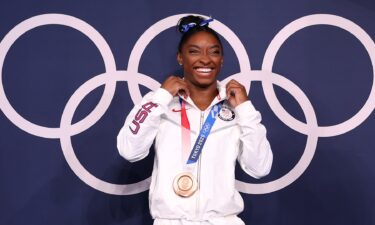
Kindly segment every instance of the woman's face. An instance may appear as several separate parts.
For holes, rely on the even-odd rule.
[[[184,74],[185,80],[196,86],[203,88],[209,87],[211,85],[216,85],[216,79],[220,71],[223,61],[222,48],[220,44],[216,38],[211,34],[207,32],[202,31],[197,33],[192,36],[182,45],[181,52],[178,53],[177,58],[178,62],[183,65]]]

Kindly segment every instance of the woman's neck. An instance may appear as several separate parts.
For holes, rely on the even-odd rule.
[[[196,106],[202,111],[203,111],[208,108],[211,103],[216,96],[217,96],[218,92],[216,83],[207,87],[202,88],[195,85],[191,84],[188,83],[189,87],[190,97]]]

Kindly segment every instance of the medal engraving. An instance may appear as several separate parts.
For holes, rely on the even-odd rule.
[[[173,182],[173,186],[174,192],[178,195],[182,197],[189,197],[193,195],[197,189],[197,183],[193,175],[190,173],[184,172],[186,173],[182,173],[176,176]]]

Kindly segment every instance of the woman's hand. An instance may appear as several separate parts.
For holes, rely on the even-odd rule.
[[[169,76],[163,83],[160,87],[166,90],[173,96],[175,96],[179,94],[183,95],[185,99],[190,95],[188,87],[186,83],[182,78],[175,76]]]
[[[248,100],[248,98],[245,87],[234,79],[233,79],[229,81],[226,86],[226,90],[227,98],[231,106],[234,108],[240,104]]]

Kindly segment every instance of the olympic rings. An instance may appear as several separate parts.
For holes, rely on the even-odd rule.
[[[27,19],[20,23],[9,32],[0,43],[0,102],[0,108],[11,122],[21,129],[33,135],[46,138],[59,138],[64,156],[68,164],[77,176],[89,186],[105,193],[117,195],[127,195],[139,193],[148,189],[150,184],[150,177],[137,183],[120,185],[109,183],[99,179],[90,173],[81,165],[74,152],[70,137],[86,130],[95,124],[107,110],[114,95],[115,88],[118,81],[127,82],[132,100],[135,104],[141,101],[142,96],[139,89],[140,84],[154,91],[161,85],[150,77],[139,73],[138,68],[141,56],[151,40],[163,31],[175,25],[177,20],[187,14],[174,15],[161,20],[148,28],[138,40],[130,54],[127,71],[117,71],[114,58],[109,46],[104,39],[95,29],[85,22],[71,16],[60,14],[44,14]],[[19,37],[26,32],[36,27],[49,24],[66,25],[84,33],[99,49],[104,61],[106,72],[90,79],[78,88],[67,102],[62,115],[59,128],[52,128],[40,126],[26,120],[15,111],[6,97],[1,79],[4,60],[10,48]],[[227,77],[223,82],[224,84],[233,78],[244,84],[248,93],[252,81],[261,81],[267,102],[277,117],[290,128],[308,136],[307,141],[303,155],[293,169],[282,177],[271,182],[260,184],[251,184],[236,180],[236,187],[240,192],[253,194],[263,194],[279,190],[291,184],[302,175],[309,165],[314,155],[319,137],[328,137],[340,135],[353,129],[365,121],[375,107],[375,79],[374,79],[371,91],[365,104],[358,113],[348,120],[334,126],[319,127],[315,113],[310,101],[301,89],[285,77],[272,72],[273,62],[278,51],[287,38],[296,32],[308,26],[317,25],[330,25],[339,27],[353,34],[364,46],[370,57],[373,69],[375,72],[375,45],[370,36],[357,25],[349,20],[338,16],[325,14],[317,14],[303,17],[294,21],[283,28],[274,38],[267,49],[263,60],[262,71],[251,70],[249,57],[241,41],[228,27],[216,20],[212,23],[212,27],[226,39],[234,50],[240,65],[240,73]],[[105,90],[101,99],[93,111],[81,121],[71,125],[74,113],[81,101],[92,91],[101,85],[105,85]],[[273,89],[273,85],[277,85],[290,93],[300,105],[306,118],[306,123],[297,120],[284,109],[278,100]]]
[[[328,137],[340,135],[353,129],[359,125],[371,114],[375,107],[375,44],[369,35],[357,25],[349,20],[335,15],[318,14],[316,15],[311,15],[303,17],[290,23],[279,32],[271,42],[267,50],[266,51],[262,67],[262,71],[272,71],[272,68],[275,57],[282,44],[286,41],[286,39],[296,32],[306,27],[314,25],[330,25],[339,27],[349,32],[357,38],[363,45],[367,51],[370,57],[374,77],[371,92],[366,102],[357,114],[348,120],[337,125],[318,127],[318,132],[320,137]],[[283,121],[286,125],[299,132],[307,135],[307,125],[297,120],[288,113],[287,113],[278,100],[271,84],[267,83],[262,83],[267,101],[270,105],[272,109],[281,121]]]
[[[10,48],[13,44],[21,35],[30,30],[39,26],[53,24],[63,25],[71,27],[85,34],[97,47],[103,57],[105,67],[108,72],[116,71],[116,67],[114,58],[109,46],[101,35],[92,27],[83,21],[71,16],[56,14],[45,14],[30,18],[20,23],[9,32],[0,43],[0,97],[3,101],[0,101],[0,108],[8,118],[10,120],[19,128],[33,135],[48,138],[59,138],[61,135],[61,129],[57,128],[52,128],[40,126],[26,120],[15,111],[9,102],[5,94],[2,82],[2,70],[4,63],[5,57]],[[116,83],[108,83],[105,88],[103,96],[95,109],[85,118],[73,126],[74,134],[77,134],[87,129],[96,123],[105,112],[101,109],[105,109],[109,107],[110,99],[112,99],[115,91]]]
[[[105,193],[119,195],[127,195],[134,194],[145,191],[149,188],[150,182],[150,177],[137,183],[120,185],[107,182],[99,179],[88,172],[82,165],[77,158],[74,152],[71,141],[72,132],[70,130],[71,122],[75,111],[82,100],[92,91],[96,88],[104,84],[120,81],[127,81],[135,75],[143,77],[145,81],[149,81],[147,76],[126,71],[114,71],[116,72],[102,74],[92,78],[79,87],[68,101],[62,115],[60,126],[62,130],[60,140],[63,153],[69,165],[75,174],[83,181],[90,186]]]

